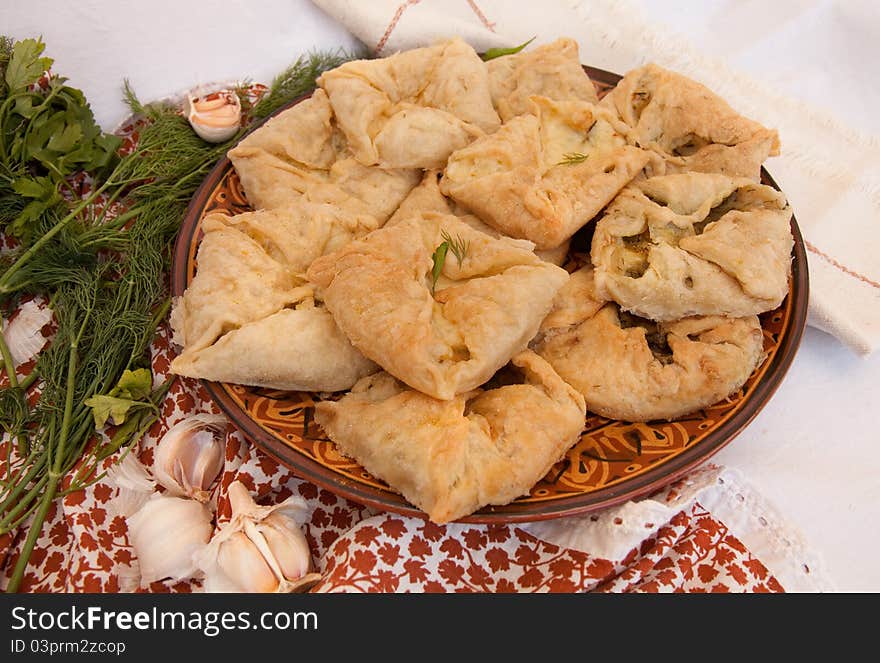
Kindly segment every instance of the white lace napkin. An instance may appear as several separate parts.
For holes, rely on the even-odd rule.
[[[860,354],[868,354],[880,345],[880,140],[878,135],[862,133],[823,109],[781,91],[781,79],[786,90],[812,91],[826,73],[821,62],[799,68],[798,44],[806,48],[818,38],[838,45],[855,43],[842,30],[861,30],[860,47],[879,49],[880,21],[830,21],[843,10],[831,2],[829,21],[813,7],[802,9],[803,16],[774,16],[772,7],[747,23],[702,25],[717,32],[720,46],[710,55],[697,49],[692,40],[650,19],[635,6],[618,0],[519,2],[495,0],[312,0],[379,55],[423,45],[450,35],[461,36],[479,50],[516,45],[536,35],[538,42],[547,42],[564,35],[578,40],[583,63],[621,73],[650,60],[690,76],[719,93],[738,111],[780,132],[783,155],[770,159],[765,165],[788,196],[806,242],[811,283],[809,324],[832,334]],[[852,70],[857,58],[840,59],[846,68],[835,73],[853,84],[834,86],[836,107],[869,108],[874,88],[872,69],[880,54],[877,50],[861,72]],[[732,67],[729,61],[748,61],[750,48],[763,57],[774,42],[785,45],[766,60],[768,76],[756,75],[754,66],[748,75]],[[802,26],[811,31],[809,41],[787,38],[787,33]],[[872,16],[865,2],[847,2],[845,10]],[[847,49],[829,49],[832,55]]]

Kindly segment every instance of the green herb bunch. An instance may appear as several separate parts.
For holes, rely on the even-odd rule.
[[[132,112],[142,124],[135,150],[120,155],[120,138],[101,132],[81,91],[66,86],[65,79],[47,73],[53,61],[41,55],[45,47],[40,40],[0,38],[0,230],[18,239],[20,246],[0,259],[0,305],[6,313],[13,311],[22,294],[40,294],[50,302],[58,329],[50,345],[41,353],[32,372],[20,380],[0,334],[0,368],[6,371],[8,386],[0,390],[0,425],[9,438],[6,458],[0,461],[0,535],[28,526],[27,536],[6,591],[18,591],[31,553],[54,500],[61,495],[84,488],[100,478],[101,461],[137,440],[157,418],[170,382],[156,385],[149,368],[149,347],[170,306],[167,279],[173,244],[190,199],[208,172],[245,131],[245,127],[224,144],[209,144],[198,137],[174,104],[141,104],[126,81],[123,94]],[[305,55],[278,77],[252,110],[255,118],[264,117],[314,87],[317,75],[351,57],[341,53]],[[91,180],[90,193],[82,198],[70,185],[70,175],[81,172]],[[94,433],[109,420],[115,427],[110,439],[102,442]],[[31,386],[40,390],[35,407],[29,407],[26,395]],[[73,472],[71,484],[62,490],[61,479]]]

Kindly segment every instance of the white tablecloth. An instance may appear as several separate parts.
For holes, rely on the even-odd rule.
[[[202,82],[245,78],[265,82],[309,48],[355,47],[356,40],[306,0],[280,0],[183,3],[171,0],[58,3],[45,0],[6,0],[0,8],[1,31],[18,38],[42,35],[57,69],[85,92],[101,125],[110,130],[126,115],[119,90],[126,77],[143,100],[165,96]],[[876,525],[880,511],[880,451],[875,423],[880,379],[880,353],[860,358],[833,337],[810,327],[787,378],[760,415],[713,460],[738,470],[794,524],[821,555],[832,578],[843,591],[880,591],[880,566],[876,562],[880,533]],[[835,113],[842,122],[880,136],[880,121],[876,115],[880,94],[874,78],[880,54],[880,14],[867,3],[800,2],[770,3],[684,2],[643,2],[644,10],[655,19],[689,35],[697,46],[747,73],[771,70],[773,79],[785,89],[789,67],[812,67],[816,85],[784,91]],[[850,90],[860,86],[862,104],[837,104],[841,91]],[[773,21],[757,19],[772,11]]]

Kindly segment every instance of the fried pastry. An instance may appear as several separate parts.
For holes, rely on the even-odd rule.
[[[428,212],[443,214],[454,214],[460,216],[466,213],[451,200],[443,195],[439,187],[440,170],[429,170],[424,175],[419,185],[413,188],[394,213],[388,220],[385,225],[392,226],[402,220]]]
[[[348,389],[361,378],[380,369],[356,350],[339,329],[328,311],[309,301],[295,308],[285,308],[265,318],[247,323],[224,334],[214,344],[199,351],[185,352],[173,360],[171,367],[173,373],[195,378],[292,391],[336,391]]]
[[[374,216],[349,214],[335,205],[312,203],[301,199],[281,208],[243,213],[231,216],[220,213],[209,214],[202,222],[202,229],[208,232],[221,225],[240,230],[259,244],[271,258],[286,266],[302,279],[311,262],[318,257],[338,249],[353,239],[363,236],[379,226]]]
[[[310,201],[333,204],[350,213],[374,216],[378,224],[384,223],[419,180],[420,174],[412,170],[390,170],[365,166],[352,158],[343,135],[333,126],[331,109],[326,93],[319,88],[311,97],[280,113],[248,135],[228,153],[249,203],[255,209],[273,209],[286,206],[302,198]]]
[[[404,219],[413,216],[418,216],[426,212],[434,212],[442,214],[454,214],[470,226],[495,238],[503,236],[499,231],[484,222],[472,214],[465,208],[444,196],[439,187],[440,171],[427,171],[421,184],[413,189],[391,218],[386,222],[385,226],[391,226]],[[543,260],[559,266],[563,264],[567,258],[570,245],[570,241],[565,241],[560,246],[546,250],[535,250],[535,254]]]
[[[599,296],[616,301],[625,310],[650,319],[667,321],[695,315],[723,315],[737,317],[759,313],[777,308],[787,294],[793,244],[790,223],[792,213],[783,194],[771,187],[759,185],[746,178],[732,178],[719,174],[691,173],[655,177],[629,185],[614,201],[596,225],[591,248],[592,261],[596,268],[596,285]]]
[[[588,410],[607,418],[636,422],[679,418],[720,401],[741,388],[763,357],[763,336],[757,316],[730,318],[718,316],[698,316],[666,323],[656,323],[624,313],[614,302],[604,303],[595,291],[592,268],[588,266],[576,272],[558,294],[554,306],[533,345],[534,350],[549,362],[559,375],[583,395]]]
[[[265,317],[312,296],[314,291],[294,270],[270,256],[260,244],[241,230],[209,216],[202,225],[205,234],[199,245],[197,256],[198,271],[184,293],[175,303],[171,318],[176,342],[190,352],[197,352],[211,345],[226,332]]]
[[[513,118],[494,134],[482,138],[451,155],[441,182],[441,191],[469,209],[484,221],[507,235],[530,240],[540,249],[551,249],[559,246],[593,218],[648,162],[648,153],[627,143],[626,135],[629,130],[606,110],[584,101],[555,101],[542,97],[531,97],[534,113]]]
[[[487,68],[474,50],[461,39],[455,38],[424,48],[409,50],[384,58],[348,62],[321,75],[317,82],[326,92],[339,126],[346,137],[354,157],[365,166],[378,165],[384,168],[442,168],[452,151],[462,147],[478,136],[495,131],[501,123],[492,105]]]
[[[652,164],[652,174],[684,172],[711,172],[760,180],[760,165],[770,156],[778,155],[780,146],[777,132],[739,114],[725,101],[703,85],[691,79],[653,64],[649,64],[628,72],[612,91],[602,100],[602,104],[614,110],[625,123],[634,129],[637,144],[658,154],[660,158]]]
[[[314,287],[306,282],[303,274],[315,257],[369,231],[330,205],[302,203],[281,210],[259,211],[230,217],[211,213],[201,222],[204,233],[197,256],[198,271],[183,295],[175,300],[171,318],[175,341],[184,349],[171,363],[171,372],[185,376],[282,389],[333,391],[350,387],[359,378],[379,369],[351,346],[326,309],[315,304]]]
[[[506,238],[496,239],[474,229],[455,216],[426,213],[419,217],[409,217],[390,227],[381,228],[331,254],[317,259],[306,273],[309,280],[321,288],[324,301],[340,328],[359,350],[401,381],[435,398],[447,400],[481,385],[516,353],[524,349],[548,311],[555,293],[569,277],[565,270],[541,260],[533,253],[532,243]],[[439,260],[437,251],[445,241],[448,248],[444,260]]]
[[[446,523],[468,515],[486,505],[504,505],[529,491],[577,440],[584,424],[584,399],[535,354],[526,350],[513,358],[512,363],[523,375],[514,384],[470,391],[444,402],[410,389],[383,371],[359,381],[341,400],[316,403],[315,418],[344,455],[354,458],[370,472],[385,481],[437,523]]]
[[[519,53],[489,60],[487,64],[492,101],[503,123],[516,116],[532,112],[529,98],[534,95],[563,101],[577,99],[593,103],[599,103],[595,87],[581,66],[577,42],[568,38],[561,38],[553,42]]]

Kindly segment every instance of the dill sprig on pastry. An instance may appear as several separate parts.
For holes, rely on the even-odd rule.
[[[574,165],[585,162],[589,157],[589,155],[583,153],[575,152],[569,152],[564,154],[562,158],[556,165]]]
[[[458,235],[453,237],[445,229],[441,232],[441,236],[444,241],[438,246],[432,254],[432,279],[431,292],[433,294],[445,263],[448,252],[451,250],[461,266],[467,255],[469,248],[469,242],[464,240]]]

